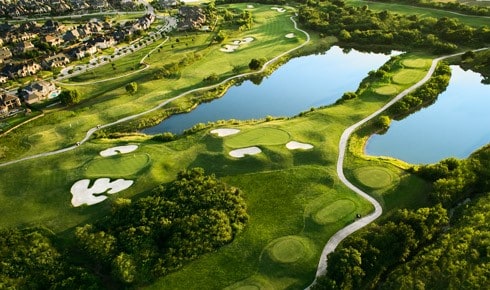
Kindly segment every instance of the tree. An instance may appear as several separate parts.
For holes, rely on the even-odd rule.
[[[137,92],[137,84],[136,82],[132,82],[128,84],[125,87],[126,91],[130,94],[132,95],[133,94]]]
[[[215,39],[218,43],[222,43],[226,38],[226,36],[223,31],[219,31],[215,37]]]
[[[377,125],[380,129],[385,130],[389,128],[391,122],[391,118],[390,120],[389,116],[383,115],[381,116],[379,116],[376,123],[377,123]]]
[[[258,59],[253,58],[250,62],[249,64],[249,68],[252,70],[257,70],[261,68],[264,64],[265,63],[265,59],[262,58]]]
[[[59,98],[62,104],[67,105],[67,106],[77,104],[80,100],[80,95],[78,91],[76,90],[64,90],[60,93]]]

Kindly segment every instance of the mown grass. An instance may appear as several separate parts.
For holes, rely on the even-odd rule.
[[[151,158],[146,154],[129,154],[125,155],[120,155],[103,158],[97,158],[91,161],[85,166],[85,175],[88,177],[103,177],[107,176],[116,177],[122,177],[134,175],[136,174],[149,165]]]
[[[409,84],[414,83],[425,75],[425,72],[422,70],[410,69],[406,69],[400,71],[394,75],[392,77],[393,82],[397,83],[398,84]]]
[[[230,136],[224,138],[224,142],[226,146],[233,148],[240,148],[252,146],[265,145],[282,145],[287,143],[290,139],[289,132],[280,129],[269,127],[265,127],[263,128],[253,129]]]
[[[211,134],[208,129],[165,143],[155,142],[148,137],[138,136],[115,139],[96,139],[61,155],[31,160],[0,168],[1,227],[36,225],[44,225],[58,232],[63,232],[68,241],[74,227],[94,220],[109,212],[111,201],[118,197],[137,198],[145,195],[156,185],[174,180],[177,172],[183,169],[199,166],[223,179],[229,184],[242,190],[246,199],[250,219],[244,231],[238,235],[232,243],[187,264],[183,268],[160,279],[148,287],[154,289],[220,289],[229,286],[233,289],[243,286],[259,286],[265,289],[303,289],[313,280],[322,248],[332,234],[354,220],[357,214],[365,215],[373,210],[371,205],[347,188],[337,179],[336,170],[339,138],[345,129],[382,106],[388,98],[367,90],[356,99],[309,112],[295,118],[245,123],[236,126],[246,138],[236,135],[240,144],[260,141],[263,154],[237,159],[226,155],[228,137],[219,138]],[[84,176],[84,164],[96,158],[101,150],[129,143],[139,145],[138,154],[150,156],[152,163],[138,174],[133,186],[127,190],[111,196],[105,202],[89,207],[72,208],[70,189],[71,185]],[[26,147],[45,146],[42,151],[60,144],[67,134],[73,134],[74,141],[79,136],[75,131],[131,112],[156,101],[162,90],[171,90],[172,86],[161,87],[158,94],[152,91],[153,82],[140,83],[140,94],[133,96],[122,96],[116,101],[110,100],[122,90],[99,96],[99,100],[91,100],[71,111],[58,111],[50,117],[52,131],[46,128],[30,135],[12,134],[26,139]],[[351,148],[346,164],[346,175],[354,182],[377,198],[388,211],[401,207],[415,207],[425,203],[426,183],[395,166],[376,159],[362,158]],[[264,30],[258,40],[249,44],[261,46],[259,40],[270,34],[270,45],[246,53],[247,58],[262,51],[272,55],[287,46],[274,47],[274,39],[285,35],[272,35],[272,30],[284,34],[286,20],[273,20],[277,12],[270,10],[270,6],[260,6],[264,13]],[[354,177],[355,168],[374,166],[383,167],[399,178],[399,182],[374,190],[358,182]],[[279,263],[266,252],[278,242],[292,237],[304,241],[305,255],[286,263]],[[284,145],[282,137],[262,135],[270,131],[286,132],[290,139],[313,144],[313,149],[305,151],[290,151]],[[201,69],[213,63],[205,57],[192,65]],[[295,246],[287,243],[276,250],[283,254],[294,250]],[[420,58],[420,55],[408,55],[401,58]],[[210,53],[220,53],[216,45]],[[123,101],[132,99],[131,105],[126,106]],[[395,70],[385,81],[390,83]],[[97,177],[114,177],[110,171],[107,175]],[[110,105],[121,105],[111,110]],[[399,86],[405,88],[408,84]]]

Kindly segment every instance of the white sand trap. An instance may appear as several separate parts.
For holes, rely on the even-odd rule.
[[[260,148],[254,146],[254,147],[241,148],[241,149],[234,150],[229,152],[229,155],[233,157],[240,158],[244,157],[246,155],[254,155],[262,152]]]
[[[99,153],[101,156],[106,157],[115,155],[128,153],[134,151],[138,148],[138,145],[128,145],[124,146],[120,146],[114,147],[104,150]]]
[[[247,37],[241,40],[242,43],[249,43],[255,40],[254,39],[253,37]]]
[[[240,46],[236,45],[224,45],[220,50],[224,52],[233,52]]]
[[[295,36],[295,34],[293,33],[289,33],[284,36],[287,38],[294,38]]]
[[[241,131],[238,129],[220,128],[222,129],[215,129],[209,132],[215,135],[216,133],[219,137],[223,137],[235,134],[236,134]]]
[[[312,149],[313,147],[313,145],[305,143],[301,143],[296,141],[291,141],[287,143],[286,146],[289,150],[302,149]]]
[[[277,7],[271,7],[272,10],[276,10],[277,12],[282,13],[286,11],[286,9]]]
[[[253,9],[255,7],[252,5],[247,5],[248,10],[249,9]]]
[[[242,42],[240,40],[236,40],[232,42],[234,46],[235,45],[238,45]]]
[[[95,194],[103,194],[101,193],[113,194],[119,192],[128,188],[135,182],[131,180],[118,179],[112,182],[111,182],[109,178],[100,178],[96,180],[91,188],[89,188],[90,183],[90,179],[83,179],[75,182],[71,188],[71,192],[73,196],[71,202],[74,207],[80,206],[84,204],[91,205],[99,203],[107,199],[107,195],[100,195],[96,196]]]

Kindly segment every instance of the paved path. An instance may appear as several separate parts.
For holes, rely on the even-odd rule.
[[[382,207],[375,199],[351,183],[344,175],[343,166],[348,140],[351,134],[358,128],[384,111],[411,92],[415,90],[428,81],[434,72],[439,61],[451,57],[463,54],[464,53],[458,53],[456,54],[440,57],[433,60],[430,68],[424,78],[412,86],[406,89],[391,100],[381,108],[365,118],[346,129],[341,136],[339,144],[339,154],[337,164],[337,174],[340,180],[349,188],[370,202],[374,207],[374,212],[360,219],[359,219],[338,231],[329,239],[322,252],[317,269],[315,280],[313,282],[307,289],[316,283],[316,278],[326,273],[327,265],[327,255],[334,251],[341,241],[351,234],[367,225],[377,219],[382,213]],[[476,51],[488,49],[487,47]]]
[[[6,166],[27,160],[64,153],[75,149],[89,140],[90,138],[96,131],[138,118],[145,115],[160,109],[169,103],[185,96],[196,92],[208,90],[224,84],[234,79],[251,76],[257,74],[263,73],[270,64],[276,61],[280,58],[292,52],[301,48],[310,42],[310,35],[305,31],[298,28],[296,22],[293,17],[289,17],[293,23],[296,30],[305,34],[307,39],[302,44],[279,55],[266,62],[260,70],[241,74],[230,77],[216,84],[198,88],[185,92],[175,97],[168,99],[151,109],[138,114],[132,115],[107,124],[97,126],[88,130],[85,137],[75,145],[58,150],[39,154],[25,157],[20,159],[10,161],[4,163],[0,163],[0,167]]]

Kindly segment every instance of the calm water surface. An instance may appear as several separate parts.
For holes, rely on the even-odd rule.
[[[387,132],[382,135],[374,135],[369,139],[365,149],[367,154],[379,156],[391,156],[414,164],[425,163],[433,163],[449,157],[466,158],[474,151],[490,142],[490,85],[481,84],[482,77],[478,74],[471,71],[464,71],[458,66],[451,66],[452,76],[447,90],[440,95],[434,104],[399,121],[393,121]]]
[[[158,125],[144,130],[143,133],[152,134],[165,132],[180,133],[196,124],[231,119],[244,120],[258,118],[263,118],[269,115],[274,116],[293,116],[312,107],[316,107],[331,104],[341,97],[344,92],[356,90],[360,82],[370,70],[375,70],[386,62],[390,57],[389,55],[370,53],[363,53],[355,50],[345,53],[338,47],[333,47],[324,54],[306,56],[292,59],[277,70],[270,76],[264,79],[260,85],[255,85],[249,80],[240,85],[231,87],[224,96],[209,103],[202,104],[189,113],[172,116]]]

